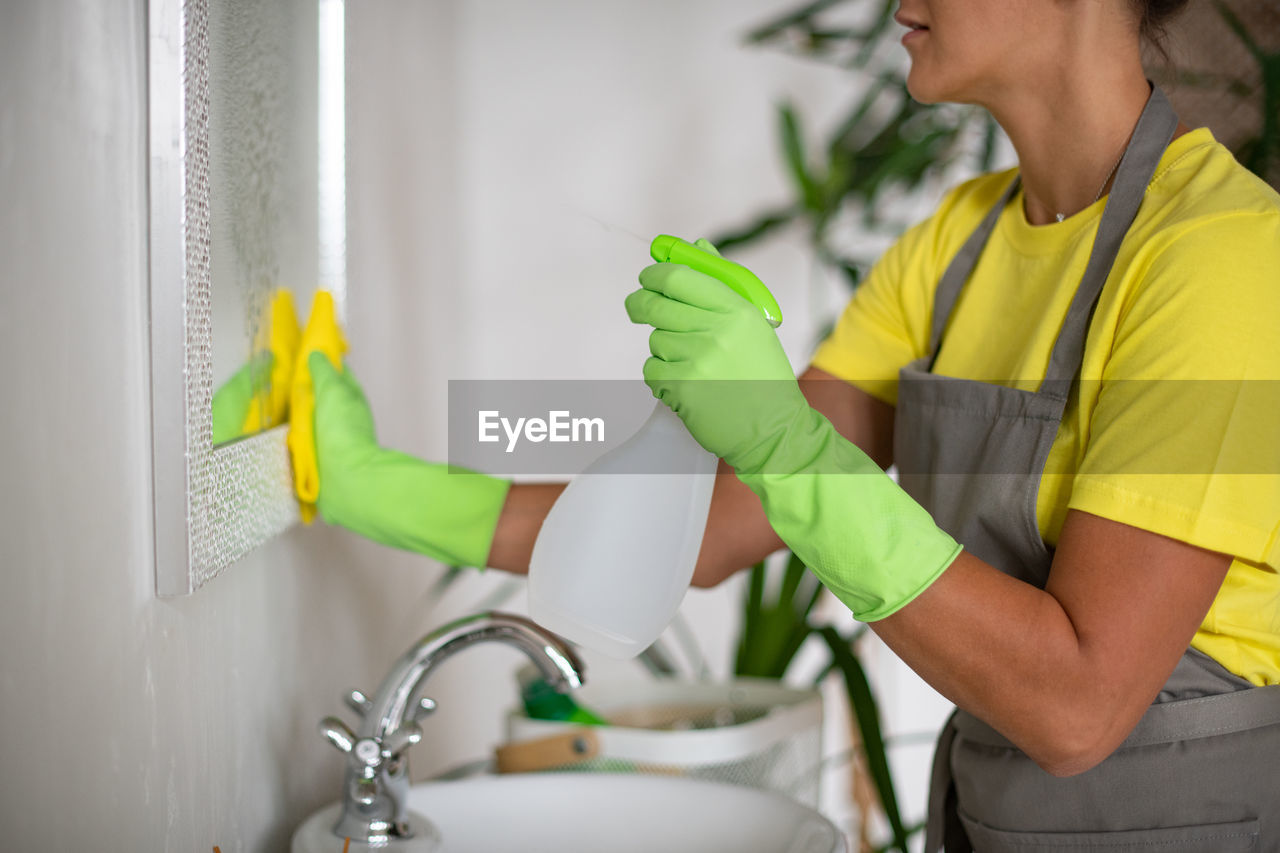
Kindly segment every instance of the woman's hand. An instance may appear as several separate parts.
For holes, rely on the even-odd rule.
[[[265,391],[274,363],[274,356],[269,350],[253,356],[214,392],[212,400],[212,444],[221,444],[273,425],[269,423],[262,427],[250,428],[248,421],[256,391]]]
[[[417,552],[450,564],[483,567],[487,563],[496,525],[510,485],[508,481],[442,464],[428,462],[378,445],[372,414],[361,387],[349,370],[338,371],[323,354],[316,352],[307,359],[315,395],[315,443],[320,487],[316,506],[327,523],[340,525],[382,544]]]
[[[654,326],[649,341],[651,356],[644,364],[644,378],[657,398],[670,407],[704,448],[722,458],[737,470],[756,470],[768,459],[768,448],[808,404],[800,390],[792,368],[775,333],[759,309],[717,279],[678,263],[657,263],[640,272],[641,288],[628,296],[625,305],[632,322]],[[711,248],[702,240],[699,247]]]
[[[877,621],[907,604],[940,575],[959,553],[959,546],[859,448],[841,435],[829,420],[810,407],[796,381],[777,337],[759,310],[720,281],[679,264],[659,263],[641,272],[642,289],[627,297],[630,318],[655,326],[644,376],[657,396],[672,408],[703,447],[723,458],[758,498],[774,531],[860,620]]]
[[[1001,732],[1047,771],[1060,776],[1077,774],[1099,763],[1124,740],[1159,692],[1205,616],[1225,576],[1231,557],[1074,509],[1067,514],[1045,590],[1007,576],[969,553],[964,553],[940,579],[912,603],[871,627],[905,662],[939,692]]]

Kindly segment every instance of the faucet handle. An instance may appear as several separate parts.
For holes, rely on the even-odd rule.
[[[350,689],[343,697],[344,703],[362,718],[372,709],[372,701],[358,689]]]
[[[423,736],[422,728],[414,720],[406,721],[399,727],[382,738],[358,738],[346,723],[334,716],[328,716],[321,720],[318,728],[322,736],[341,752],[354,757],[360,764],[371,770],[376,770],[384,760],[397,760],[405,749],[420,742]]]
[[[328,716],[320,721],[319,728],[320,733],[336,748],[343,753],[351,753],[357,739],[355,733],[339,718],[332,716]]]
[[[413,721],[421,721],[433,713],[437,710],[437,703],[432,699],[428,697],[422,697],[415,708],[412,717]]]
[[[396,758],[407,748],[420,742],[423,736],[423,729],[414,721],[405,721],[401,726],[384,736],[381,740],[381,748],[383,756],[392,759]]]

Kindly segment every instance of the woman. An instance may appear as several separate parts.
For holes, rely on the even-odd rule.
[[[959,707],[940,738],[931,796],[928,850],[1073,849],[1280,850],[1280,530],[1279,408],[1269,387],[1280,377],[1280,348],[1271,343],[1280,315],[1280,199],[1202,130],[1183,126],[1142,74],[1139,40],[1183,4],[1134,0],[907,0],[897,15],[911,59],[909,90],[918,100],[982,104],[1002,125],[1018,154],[1018,170],[974,179],[949,193],[933,217],[910,230],[881,260],[797,384],[772,331],[754,309],[714,280],[674,263],[650,266],[626,304],[632,320],[654,326],[645,380],[736,476],[720,476],[694,582],[711,586],[785,543],[912,668]],[[443,468],[378,449],[355,381],[318,363],[316,420],[324,517],[376,538],[452,561],[526,571],[533,540],[559,486],[518,486],[478,475],[446,475]],[[713,394],[703,378],[753,380],[740,395]],[[901,489],[880,470],[892,462],[901,470]]]

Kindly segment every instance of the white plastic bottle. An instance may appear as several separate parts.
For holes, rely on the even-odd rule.
[[[655,641],[674,616],[689,585],[702,540],[711,499],[717,458],[697,444],[676,415],[659,402],[643,426],[626,443],[603,455],[570,482],[545,519],[531,556],[528,591],[530,614],[536,622],[571,641],[621,660],[637,655]]]
[[[696,442],[679,419],[664,403],[658,403],[644,425],[626,443],[603,455],[568,484],[545,519],[531,555],[528,590],[530,614],[537,623],[575,643],[618,659],[634,657],[654,642],[674,617],[689,585],[705,529],[718,459]],[[655,260],[680,262],[720,279],[760,307],[771,324],[780,324],[780,311],[763,284],[746,269],[676,238],[660,235],[651,250]]]

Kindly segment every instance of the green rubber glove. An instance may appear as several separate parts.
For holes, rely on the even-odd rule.
[[[430,463],[378,445],[372,415],[362,389],[349,371],[339,371],[318,351],[308,358],[315,396],[315,442],[320,485],[317,506],[326,523],[339,525],[380,543],[426,555],[451,565],[484,567],[510,482],[439,463]]]
[[[212,443],[221,444],[247,434],[245,427],[250,408],[254,399],[255,389],[264,389],[274,362],[274,355],[268,351],[256,355],[242,366],[220,387],[215,392],[212,399]]]
[[[655,395],[672,408],[703,447],[724,459],[757,495],[774,530],[860,621],[876,621],[905,606],[939,577],[961,551],[960,547],[861,450],[840,435],[827,419],[807,404],[776,334],[756,307],[715,279],[679,264],[659,263],[640,273],[641,289],[627,296],[626,305],[631,321],[654,326],[643,376]]]
[[[625,306],[632,321],[655,326],[649,340],[652,356],[644,364],[644,377],[656,396],[680,416],[698,442],[739,471],[756,470],[771,451],[770,444],[799,410],[808,408],[779,339],[758,308],[720,281],[681,264],[666,262],[645,267],[639,277],[642,288],[628,295]],[[718,254],[706,240],[695,243],[702,250]]]

